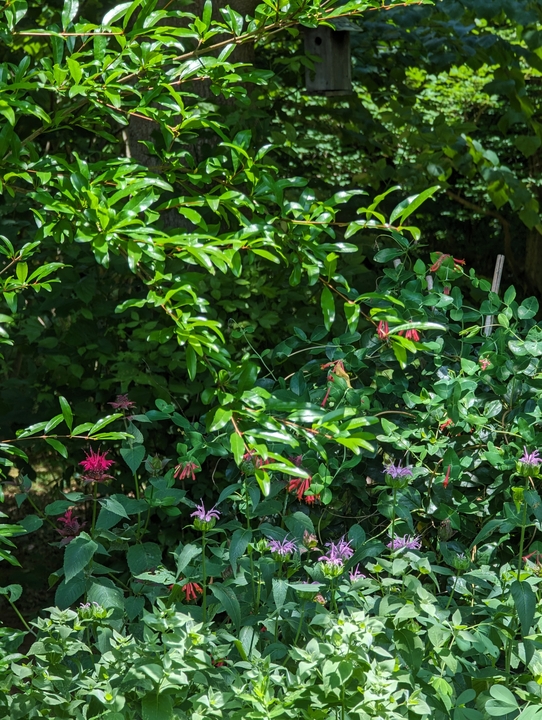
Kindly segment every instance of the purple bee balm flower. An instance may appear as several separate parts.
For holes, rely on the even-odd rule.
[[[196,506],[197,509],[191,514],[191,517],[195,517],[194,526],[199,530],[204,531],[212,529],[220,516],[220,512],[214,507],[207,511],[204,506],[202,500],[199,505]]]
[[[354,553],[349,541],[345,541],[343,536],[337,543],[331,542],[325,544],[329,549],[327,555],[319,557],[319,561],[325,562],[331,565],[343,565],[345,561],[351,558]]]
[[[536,450],[531,453],[528,453],[527,449],[524,445],[524,454],[519,460],[520,463],[533,467],[538,467],[542,462],[542,458],[539,457],[539,450]]]
[[[277,559],[285,560],[289,558],[291,554],[298,550],[297,544],[292,540],[288,540],[286,536],[282,541],[276,540],[268,540],[267,543],[270,550],[275,555]]]
[[[397,466],[392,463],[388,465],[384,465],[385,473],[393,479],[401,478],[405,477],[412,476],[412,472],[410,467],[402,467],[400,462]]]
[[[349,574],[349,578],[352,583],[353,583],[361,579],[365,579],[366,575],[361,572],[359,568],[359,563]]]
[[[406,535],[402,537],[395,536],[394,539],[387,544],[387,547],[392,550],[397,550],[405,548],[413,550],[417,550],[421,548],[421,540],[419,536],[412,536]]]

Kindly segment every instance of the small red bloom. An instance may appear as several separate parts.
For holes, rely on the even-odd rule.
[[[448,419],[439,425],[439,430],[442,431],[453,425],[453,421],[452,420],[448,418]]]
[[[63,538],[60,542],[60,546],[64,546],[70,543],[81,531],[85,526],[87,522],[80,523],[79,518],[73,516],[73,511],[70,507],[63,516],[57,518],[57,523],[62,523],[63,527],[56,530]]]
[[[451,289],[450,286],[444,286],[443,290],[443,294],[449,296],[450,294]]]
[[[404,334],[406,339],[418,342],[419,340],[420,342],[420,337],[418,331],[414,329],[408,329],[410,330],[403,331],[399,331],[398,335],[402,336],[404,332]]]
[[[446,259],[452,256],[448,254],[444,254],[440,253],[440,255],[435,262],[430,268],[430,272],[436,272],[440,267],[445,259]],[[454,270],[458,270],[460,265],[466,265],[466,260],[462,259],[453,258],[454,266]]]
[[[387,322],[380,321],[378,324],[377,329],[377,333],[378,337],[382,340],[384,340],[388,337],[389,333],[389,326]]]
[[[480,365],[482,370],[484,371],[489,367],[491,366],[491,362],[486,358],[481,358],[479,359],[479,363]]]
[[[203,594],[203,591],[200,585],[194,582],[188,582],[181,588],[185,594],[185,601],[188,602],[197,600],[198,594]]]
[[[128,395],[124,394],[125,395],[117,395],[116,400],[108,403],[116,410],[120,409],[123,410],[129,410],[135,407],[135,402],[129,400]]]
[[[306,504],[311,505],[313,505],[320,500],[320,494],[316,494],[318,495],[307,495],[303,498]]]
[[[448,487],[450,474],[451,470],[451,465],[449,465],[447,469],[446,475],[444,480],[443,485],[445,489]]]
[[[194,481],[196,480],[195,471],[202,469],[198,465],[190,461],[180,464],[175,467],[174,477],[180,480],[183,480],[189,477]]]
[[[297,496],[298,501],[301,502],[302,498],[306,500],[304,497],[305,491],[309,490],[311,482],[311,477],[307,478],[294,478],[290,480],[287,489],[289,493],[295,492]]]
[[[107,452],[103,453],[95,452],[91,449],[86,455],[86,459],[78,463],[83,466],[84,472],[81,476],[85,483],[98,482],[104,482],[108,479],[112,479],[112,476],[107,474],[107,471],[114,462],[113,460],[107,459]]]

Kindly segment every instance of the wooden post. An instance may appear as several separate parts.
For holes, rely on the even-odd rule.
[[[350,32],[346,30],[336,30],[326,26],[320,26],[313,29],[305,29],[305,52],[318,57],[319,61],[315,62],[314,71],[306,70],[306,88],[308,93],[327,96],[337,96],[352,94],[350,44]]]
[[[498,294],[501,281],[505,257],[504,255],[499,254],[497,257],[494,272],[491,290],[494,293]],[[485,320],[484,329],[484,333],[486,337],[490,336],[492,332],[493,315],[488,315]]]

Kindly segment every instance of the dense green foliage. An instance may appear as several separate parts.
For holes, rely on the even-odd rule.
[[[500,191],[523,222],[539,210],[523,192],[519,163],[516,175],[468,135],[478,129],[456,113],[466,88],[490,115],[504,109],[483,83],[502,81],[516,115],[509,123],[535,122],[523,78],[539,68],[532,31],[538,20],[538,3],[400,3],[383,10],[380,2],[261,4],[251,18],[205,3],[201,17],[155,0],[137,0],[112,7],[66,0],[62,7],[13,0],[5,6],[0,29],[9,52],[0,79],[2,198],[3,388],[2,497],[7,521],[0,525],[0,561],[17,572],[19,548],[30,539],[51,543],[61,559],[49,577],[56,605],[25,617],[19,608],[24,583],[8,581],[0,594],[20,622],[20,629],[0,628],[0,716],[124,720],[235,718],[483,720],[488,717],[533,720],[542,718],[542,614],[540,607],[542,500],[539,493],[542,335],[536,297],[518,297],[512,286],[500,296],[455,253],[426,252],[416,218],[438,212],[455,176],[495,199]],[[349,101],[308,98],[299,92],[300,29],[343,15],[359,20],[361,31],[353,41],[358,87]],[[235,59],[235,46],[255,41],[256,61]],[[145,147],[145,162],[134,159],[138,138]],[[441,37],[454,37],[454,52],[441,46]],[[48,473],[58,476],[40,499]],[[142,140],[141,121],[154,129]]]

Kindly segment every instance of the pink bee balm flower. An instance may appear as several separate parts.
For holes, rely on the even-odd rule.
[[[112,479],[112,476],[107,474],[107,471],[114,462],[113,460],[107,459],[107,452],[103,453],[95,452],[91,449],[86,455],[86,459],[78,463],[83,466],[84,472],[81,476],[85,483],[100,482],[104,482],[108,479]]]
[[[135,402],[129,400],[128,395],[124,394],[125,395],[117,395],[116,400],[108,403],[110,405],[116,410],[129,410],[136,406]]]
[[[200,504],[196,505],[196,510],[190,516],[195,518],[194,525],[199,531],[206,531],[213,528],[216,522],[216,520],[220,518],[220,512],[214,507],[208,511],[206,510],[202,501],[200,501]]]
[[[56,530],[62,536],[62,540],[60,542],[60,546],[64,546],[70,543],[82,530],[85,526],[87,522],[80,523],[79,518],[73,516],[73,509],[69,508],[64,515],[57,518],[57,523],[61,523],[63,527]]]

